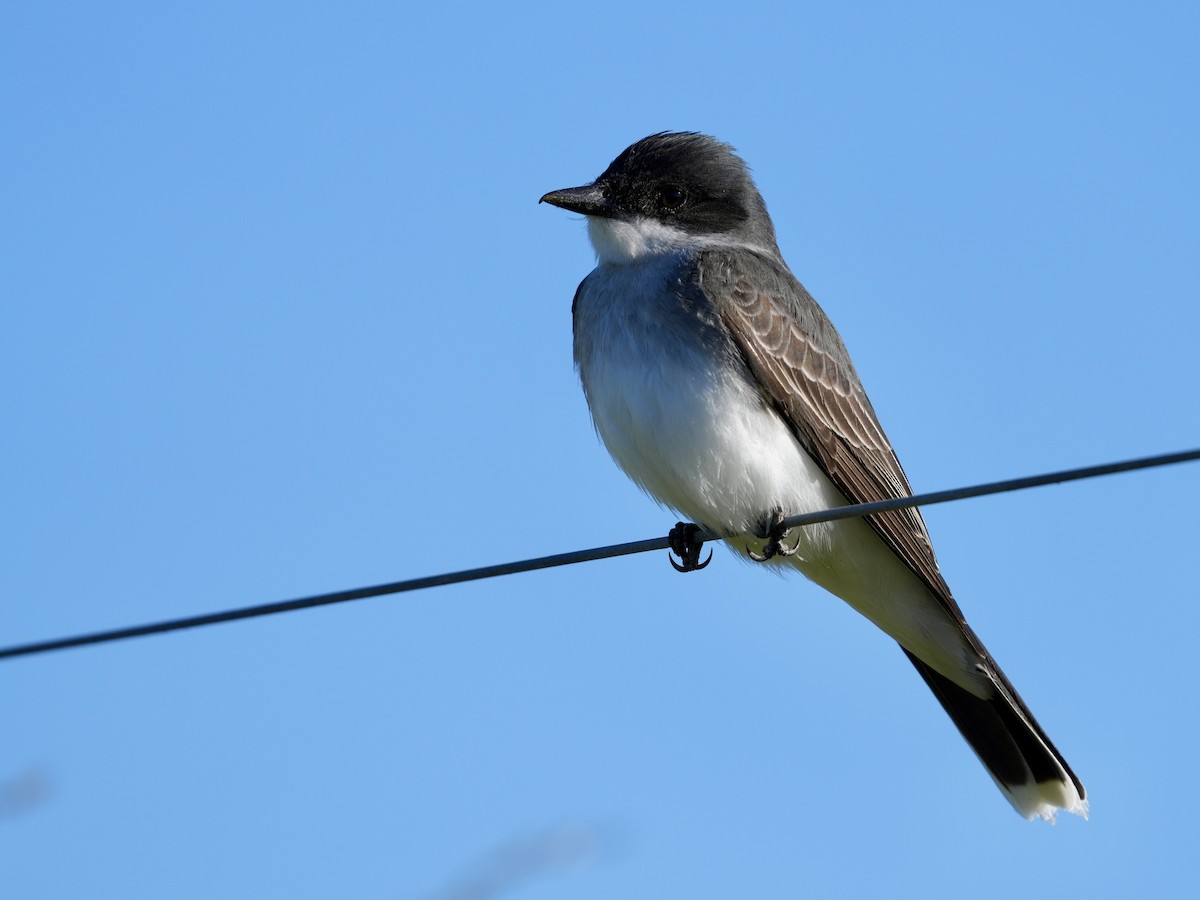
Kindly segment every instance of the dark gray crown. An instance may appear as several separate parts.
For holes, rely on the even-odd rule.
[[[725,234],[740,237],[769,249],[775,249],[774,229],[764,203],[744,162],[729,145],[709,136],[692,132],[661,132],[639,140],[619,154],[595,183],[608,201],[624,214],[656,218],[687,232],[704,235]]]

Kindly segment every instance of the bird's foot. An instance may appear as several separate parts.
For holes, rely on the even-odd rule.
[[[776,556],[787,557],[795,555],[799,549],[800,537],[789,547],[784,544],[784,540],[788,537],[792,530],[784,525],[785,517],[781,508],[777,507],[770,515],[764,517],[755,533],[759,537],[766,540],[760,555],[747,546],[747,554],[755,561],[764,562]]]
[[[679,572],[689,572],[701,570],[707,566],[712,558],[712,550],[703,562],[698,561],[704,541],[697,539],[697,535],[702,529],[694,524],[680,522],[669,532],[668,538],[671,553],[680,557],[683,563],[677,563],[673,557],[669,555],[669,560],[672,566]]]

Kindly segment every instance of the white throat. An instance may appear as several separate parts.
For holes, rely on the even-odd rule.
[[[590,215],[587,219],[589,238],[595,250],[600,263],[620,266],[633,264],[644,261],[649,257],[693,249],[703,243],[700,239],[672,226],[653,219],[638,217],[631,220],[621,220]]]
[[[601,265],[618,266],[633,266],[653,259],[700,251],[709,248],[718,247],[742,249],[774,258],[780,262],[777,249],[740,240],[718,233],[699,235],[693,234],[658,220],[642,217],[625,220],[594,216],[587,216],[588,235]]]

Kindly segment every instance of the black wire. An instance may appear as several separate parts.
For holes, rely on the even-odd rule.
[[[374,597],[531,571],[669,548],[669,538],[661,537],[401,581],[154,623],[20,645],[0,649],[0,659],[34,655],[74,647],[102,643]],[[851,505],[818,512],[789,517],[784,524],[794,527],[918,506],[930,505],[1137,470],[1200,460],[1200,448],[1187,451],[1060,471],[1039,475],[868,503]],[[715,540],[717,536],[709,532],[702,532],[697,536],[704,540]]]

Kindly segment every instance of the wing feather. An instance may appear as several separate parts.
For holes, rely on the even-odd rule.
[[[744,250],[713,249],[702,253],[698,266],[700,285],[728,328],[743,359],[771,401],[788,422],[797,437],[851,504],[912,495],[910,484],[874,412],[837,331],[816,302],[780,261]],[[866,517],[868,522],[957,619],[963,618],[939,570],[920,510],[911,508]]]

